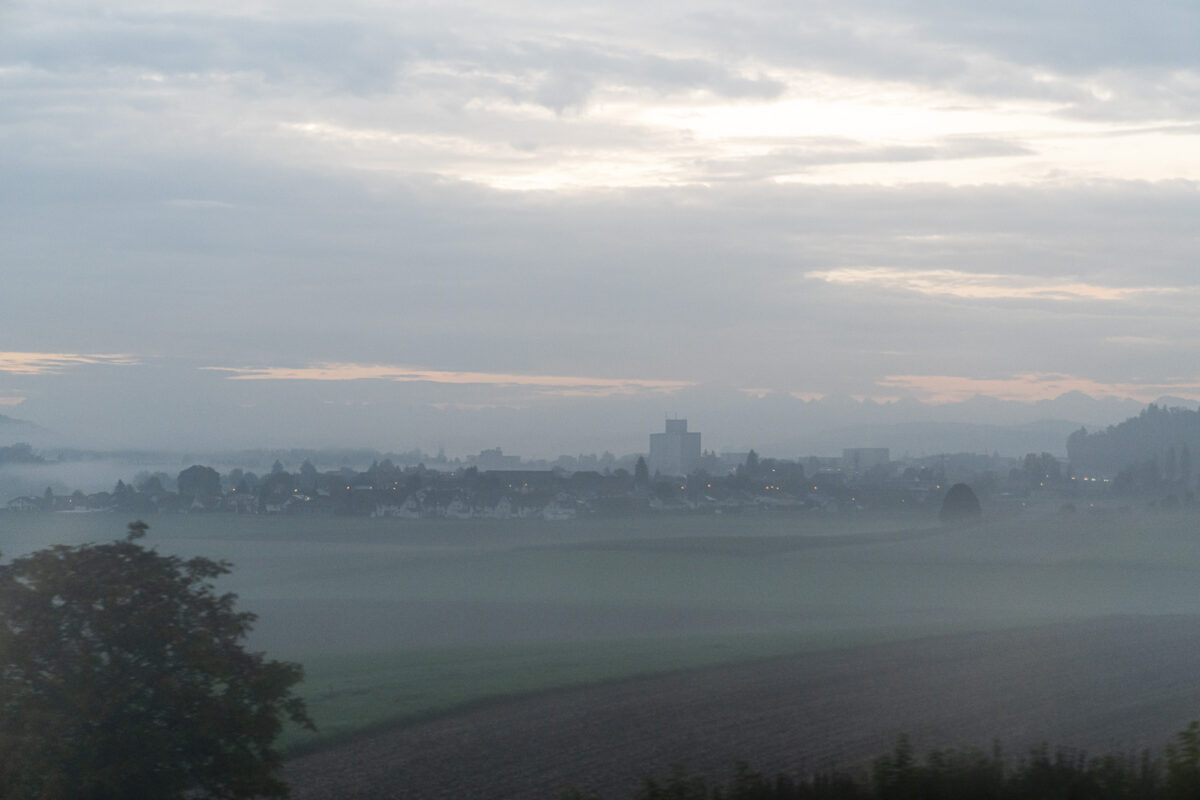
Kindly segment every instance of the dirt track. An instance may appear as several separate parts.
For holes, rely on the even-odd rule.
[[[285,771],[297,800],[404,798],[555,798],[566,785],[597,792],[607,800],[629,797],[644,774],[664,775],[673,763],[685,762],[692,771],[725,776],[735,759],[747,759],[758,769],[771,772],[829,763],[855,763],[887,751],[899,732],[907,732],[917,748],[972,745],[989,748],[994,738],[1014,752],[1042,741],[1097,752],[1158,748],[1200,714],[1200,618],[1118,618],[1000,633],[968,634],[788,657],[522,698],[394,729],[294,760]]]

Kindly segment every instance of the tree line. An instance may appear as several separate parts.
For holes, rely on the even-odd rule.
[[[1069,460],[1075,474],[1112,476],[1124,473],[1131,482],[1143,485],[1149,482],[1178,483],[1185,490],[1195,489],[1196,467],[1194,460],[1200,453],[1200,411],[1176,407],[1168,408],[1151,404],[1137,416],[1095,432],[1082,428],[1068,436],[1067,445]]]

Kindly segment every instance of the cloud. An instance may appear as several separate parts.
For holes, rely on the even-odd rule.
[[[778,177],[809,171],[814,167],[851,164],[907,163],[972,159],[1021,157],[1035,155],[1036,151],[1017,141],[966,136],[938,139],[925,143],[875,143],[839,137],[815,137],[789,142],[780,146],[773,142],[767,145],[767,153],[699,161],[704,181],[727,179],[736,180],[753,180]]]
[[[660,392],[677,391],[693,384],[685,381],[610,378],[563,375],[531,375],[512,373],[431,370],[404,366],[346,363],[322,363],[305,367],[274,367],[252,368],[206,367],[202,369],[228,373],[231,380],[343,381],[378,380],[463,385],[485,384],[500,387],[529,387],[544,393],[562,396],[603,396],[647,391]]]
[[[0,406],[17,406],[24,402],[28,398],[21,396],[0,396]]]
[[[484,4],[432,7],[424,13],[381,13],[378,9],[348,8],[340,13],[289,5],[269,15],[204,13],[198,10],[151,12],[131,10],[99,16],[64,4],[57,7],[56,25],[41,24],[48,11],[26,2],[10,13],[11,25],[23,33],[11,38],[4,58],[10,63],[31,65],[50,73],[125,71],[159,83],[183,79],[232,82],[251,90],[264,83],[275,89],[320,91],[373,97],[395,91],[410,92],[450,86],[460,94],[457,103],[488,96],[537,103],[558,112],[586,104],[592,88],[600,84],[645,87],[664,93],[704,90],[723,97],[770,97],[781,93],[783,84],[763,74],[749,74],[714,59],[639,46],[606,23],[625,24],[619,15],[600,20],[595,33],[580,16],[561,29],[537,9],[515,14]],[[474,26],[460,24],[465,15],[476,17]]]
[[[1157,348],[1170,347],[1179,343],[1169,338],[1152,336],[1124,335],[1126,336],[1107,336],[1103,339],[1106,343],[1123,346],[1144,347],[1152,347]],[[1196,341],[1188,342],[1189,345],[1193,346],[1198,343]]]
[[[143,353],[149,345],[208,364],[456,364],[501,373],[712,380],[785,392],[865,392],[879,375],[969,370],[971,357],[986,363],[988,370],[1116,369],[1131,356],[1118,348],[1097,348],[1104,336],[1155,336],[1183,343],[1195,337],[1189,290],[1199,252],[1193,221],[1200,214],[1200,194],[1186,184],[1111,183],[1028,192],[1014,187],[812,187],[728,183],[710,187],[515,196],[457,182],[407,181],[363,184],[236,161],[212,171],[202,163],[148,160],[141,172],[86,172],[13,167],[13,183],[0,185],[0,218],[14,254],[5,278],[26,289],[0,296],[0,316],[15,341],[27,350],[72,353],[85,340],[97,351]],[[834,283],[802,276],[879,264],[907,273],[946,270],[935,291],[959,290],[966,264],[994,294],[1013,294],[1013,288],[1149,286],[1184,288],[1169,294],[1134,294],[1119,300],[1024,300],[1015,318],[1011,302],[943,302],[952,296],[907,288],[900,284]],[[213,197],[237,206],[237,213],[212,213],[163,205],[177,196]],[[1155,373],[1187,358],[1186,350],[1151,356]],[[1071,318],[1034,313],[1052,306]],[[18,331],[37,331],[39,338],[14,339]]]
[[[1119,2],[1095,2],[1083,7],[1073,3],[997,3],[982,7],[953,6],[931,0],[906,0],[893,6],[898,16],[912,20],[920,36],[984,50],[1009,60],[1051,67],[1074,73],[1089,73],[1101,68],[1138,65],[1171,69],[1196,65],[1193,33],[1200,25],[1200,8],[1187,0],[1149,0],[1139,5],[1138,14],[1130,14],[1127,6]]]
[[[25,375],[36,375],[59,374],[72,367],[87,365],[101,365],[126,366],[138,364],[139,360],[129,355],[117,354],[38,353],[34,352],[0,352],[0,372]]]
[[[195,81],[234,81],[248,87],[258,81],[277,86],[307,85],[328,91],[370,93],[390,89],[396,71],[426,45],[387,25],[373,24],[367,20],[299,13],[283,14],[269,18],[250,14],[232,15],[199,10],[123,9],[101,14],[83,6],[59,3],[50,8],[40,3],[19,3],[7,12],[10,33],[5,39],[4,62],[28,64],[47,74],[94,73],[116,77],[138,77],[157,82],[179,79]]]
[[[294,168],[404,176],[424,174],[512,190],[558,191],[784,178],[834,183],[1044,183],[1064,177],[1200,178],[1200,138],[1184,129],[1198,111],[1200,74],[1157,53],[1131,65],[1079,40],[1060,10],[989,11],[995,27],[982,29],[972,15],[923,4],[814,3],[803,10],[767,3],[704,3],[684,9],[611,6],[551,11],[544,3],[463,3],[388,13],[368,2],[333,8],[265,3],[270,10],[222,15],[188,3],[165,11],[128,5],[100,16],[84,3],[16,3],[0,28],[0,64],[9,101],[0,112],[0,146],[18,159],[141,163],[149,150],[218,160],[231,151]],[[1153,121],[1170,134],[1130,136],[1119,144],[1096,142],[1120,124]],[[1106,9],[1097,18],[1110,45],[1125,35],[1124,17]],[[1060,60],[1042,61],[1059,50],[1093,54],[1082,73]],[[1175,6],[1155,6],[1150,13],[1187,23],[1196,14]],[[829,133],[855,142],[845,149],[810,146]],[[1024,39],[1042,42],[1034,53]]]
[[[974,273],[950,269],[922,270],[881,267],[849,267],[830,270],[816,270],[805,273],[805,278],[852,286],[859,285],[912,292],[920,294],[968,299],[1024,299],[1066,301],[1120,301],[1144,295],[1178,294],[1184,290],[1176,287],[1111,287],[1076,281],[1063,282],[1060,278],[1047,278],[1016,274]]]
[[[204,210],[213,209],[234,209],[237,207],[230,203],[221,201],[197,199],[178,198],[166,201],[168,206],[179,208]]]
[[[178,359],[172,403],[223,424],[226,407],[294,409],[307,401],[403,398],[411,405],[506,406],[553,392],[563,405],[629,388],[652,405],[675,383],[701,382],[780,393],[872,395],[883,376],[1056,374],[1059,370],[1118,387],[1133,373],[1162,384],[1195,359],[1195,220],[1200,217],[1200,92],[1192,42],[1195,5],[1150,2],[1133,18],[1115,3],[1097,4],[1085,19],[1064,4],[1001,3],[979,11],[930,2],[743,2],[555,4],[542,2],[399,4],[256,1],[225,14],[198,0],[132,0],[101,14],[85,0],[4,3],[0,25],[0,252],[5,253],[0,332],[8,346],[37,354],[142,353],[140,368],[104,371],[113,384],[106,412],[139,422],[165,397],[164,360]],[[37,418],[53,395],[99,410],[99,371],[42,359],[32,374],[69,373],[2,387]],[[199,365],[301,365],[309,377],[225,380],[238,374],[195,371]],[[372,380],[312,376],[341,364],[383,370]],[[389,364],[478,366],[456,385],[440,371]],[[83,419],[77,410],[61,410],[55,420]],[[89,427],[116,431],[95,413]]]
[[[1121,119],[1132,109],[1148,110],[1149,98],[1163,118],[1187,116],[1197,103],[1194,94],[1169,89],[1184,87],[1198,73],[1192,32],[1200,26],[1200,9],[1186,0],[1142,3],[1134,16],[1119,2],[1090,3],[1085,14],[1074,3],[994,3],[985,8],[918,0],[883,4],[853,0],[846,2],[809,2],[800,15],[793,6],[751,2],[690,15],[684,23],[690,35],[708,42],[710,49],[738,55],[752,53],[772,65],[932,87],[969,97],[1002,100],[1022,99],[1053,103],[1061,115]]]

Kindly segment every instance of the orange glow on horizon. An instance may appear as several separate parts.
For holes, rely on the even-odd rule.
[[[1116,287],[1091,284],[1075,279],[1043,279],[1031,276],[990,273],[972,273],[953,269],[910,270],[887,267],[860,267],[808,272],[805,277],[830,283],[848,285],[872,285],[880,288],[907,291],[920,294],[947,296],[965,299],[1021,299],[1067,301],[1120,301],[1147,294],[1174,294],[1183,291],[1176,287]]]
[[[400,382],[425,382],[460,385],[477,384],[504,386],[524,386],[569,396],[585,396],[632,393],[636,391],[674,392],[695,384],[687,381],[613,378],[560,375],[530,375],[514,373],[433,370],[397,365],[322,362],[306,367],[272,367],[252,368],[206,367],[202,369],[229,373],[230,380],[282,380],[347,381],[372,379]]]
[[[102,364],[123,366],[139,364],[137,359],[125,354],[37,353],[33,352],[0,352],[0,372],[25,375],[58,374],[64,369],[72,366]],[[5,404],[1,399],[0,404]]]

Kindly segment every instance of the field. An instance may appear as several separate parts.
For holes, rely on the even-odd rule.
[[[948,635],[806,653],[527,696],[391,728],[292,760],[287,769],[296,800],[506,798],[555,798],[569,786],[612,800],[633,797],[642,776],[664,777],[681,761],[693,772],[721,779],[740,758],[769,775],[834,765],[851,769],[891,749],[904,731],[919,754],[930,748],[973,747],[990,752],[996,743],[1011,757],[1020,757],[1043,741],[1096,755],[1158,749],[1199,714],[1200,700],[1196,677],[1200,664],[1200,619],[1138,617],[1064,623],[1000,631]]]
[[[288,745],[308,750],[354,732],[399,721],[410,724],[515,696],[795,654],[836,653],[930,637],[1135,615],[1200,615],[1200,526],[1189,516],[1145,515],[1103,519],[1081,514],[1015,519],[962,530],[944,530],[918,518],[838,520],[774,516],[649,518],[621,521],[534,522],[426,521],[236,516],[166,516],[150,518],[150,542],[162,550],[229,559],[236,568],[221,587],[240,594],[240,606],[260,614],[251,646],[305,664],[309,675],[303,689],[321,730],[317,738],[289,731]],[[99,514],[0,515],[0,551],[7,557],[53,542],[101,541],[122,535],[125,519]]]

